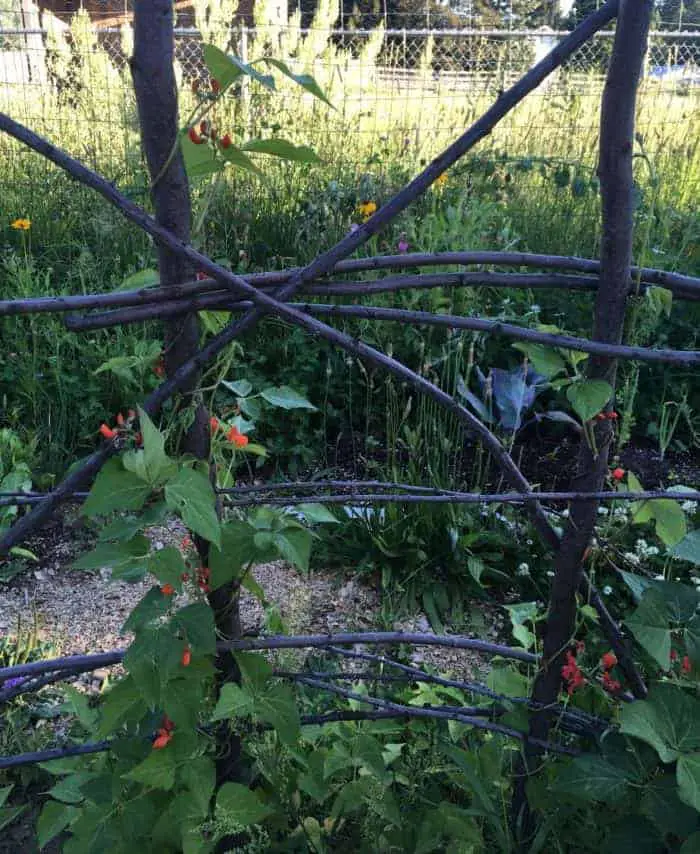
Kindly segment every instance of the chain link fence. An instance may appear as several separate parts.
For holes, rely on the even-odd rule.
[[[220,122],[253,134],[284,129],[286,136],[301,138],[337,163],[338,151],[362,164],[380,152],[385,157],[388,139],[401,157],[429,157],[474,119],[503,90],[554,47],[566,33],[543,30],[347,30],[308,28],[287,25],[207,31],[202,35],[197,28],[181,28],[176,31],[176,56],[182,85],[183,113],[191,108],[190,88],[194,80],[207,81],[201,46],[206,39],[248,60],[270,54],[288,62],[294,71],[312,72],[336,108],[332,113],[293,86],[282,87],[277,106],[254,85],[243,83],[235,105],[222,106]],[[8,26],[8,15],[0,15],[0,108],[48,135],[76,155],[115,178],[141,170],[136,117],[128,65],[131,43],[131,28],[98,27],[85,15],[68,25],[46,15],[32,26]],[[553,151],[590,162],[594,148],[590,141],[597,129],[598,102],[614,33],[604,31],[591,40],[500,127],[492,142],[524,156],[546,156]],[[682,124],[700,108],[700,32],[652,32],[641,93],[640,130]],[[18,154],[12,144],[0,139],[0,156],[16,165]]]

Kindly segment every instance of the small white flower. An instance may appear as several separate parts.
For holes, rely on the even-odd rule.
[[[518,566],[517,571],[517,576],[528,576],[530,573],[529,565],[524,562]]]
[[[697,585],[696,586],[700,585],[700,577],[693,577],[691,580],[693,584]]]
[[[533,545],[533,541],[532,539],[528,539],[527,538],[526,543],[528,546],[532,546]]]
[[[611,595],[613,591],[613,589],[610,585],[606,585],[603,589],[603,594],[607,596]]]
[[[532,304],[530,307],[530,311],[533,313],[538,313],[541,311],[541,307],[537,304]]]
[[[598,515],[605,516],[609,515],[609,511],[607,507],[601,506],[597,508],[597,511]]]
[[[655,556],[659,554],[660,552],[659,548],[655,546],[652,546],[648,547],[647,552],[646,551],[647,556]]]
[[[697,507],[697,501],[687,500],[681,503],[681,509],[690,516],[696,513]]]
[[[624,558],[631,563],[638,565],[640,564],[640,560],[637,554],[630,552],[625,552],[623,555]]]
[[[556,575],[555,574],[554,571],[550,570],[549,569],[546,573],[547,577],[552,578]]]
[[[568,508],[566,508],[562,511],[561,516],[564,518],[569,518],[570,512]]]
[[[658,574],[654,576],[654,580],[659,581],[663,581],[665,580],[665,576],[662,574]]]

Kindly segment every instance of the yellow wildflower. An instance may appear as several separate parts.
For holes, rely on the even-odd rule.
[[[377,204],[373,201],[368,201],[358,204],[358,211],[362,217],[364,223],[376,212],[377,208]]]
[[[11,223],[11,227],[16,230],[27,231],[31,228],[31,221],[27,218],[19,218]]]
[[[434,182],[434,186],[439,189],[442,189],[446,184],[448,180],[447,173],[443,173],[439,176],[438,176]]]

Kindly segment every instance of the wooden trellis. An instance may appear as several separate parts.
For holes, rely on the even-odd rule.
[[[539,669],[532,698],[520,698],[532,712],[529,735],[499,725],[496,705],[486,719],[475,709],[416,709],[362,695],[362,701],[376,707],[364,717],[450,717],[520,739],[525,743],[523,773],[517,781],[515,811],[527,830],[528,819],[523,783],[544,749],[571,750],[548,740],[555,719],[570,733],[597,733],[607,722],[559,706],[563,656],[573,632],[578,592],[593,605],[630,688],[626,700],[646,697],[646,686],[631,657],[625,638],[583,568],[584,555],[593,534],[599,501],[664,497],[679,500],[700,498],[700,492],[609,492],[604,489],[612,430],[608,419],[594,423],[597,455],[583,438],[570,491],[536,493],[499,440],[476,416],[440,388],[390,356],[318,319],[349,316],[389,322],[442,325],[588,352],[588,378],[605,379],[614,387],[618,358],[691,365],[700,363],[700,351],[653,349],[621,344],[627,297],[653,285],[669,288],[677,299],[700,300],[700,278],[632,266],[633,199],[632,168],[636,95],[652,7],[652,0],[608,0],[511,88],[471,127],[366,222],[303,268],[246,276],[231,273],[189,245],[189,200],[181,157],[165,162],[177,133],[177,105],[172,68],[172,4],[167,0],[136,0],[133,71],[150,174],[160,176],[154,187],[155,219],[124,196],[112,184],[8,116],[0,113],[0,128],[100,194],[153,239],[159,248],[161,286],[111,294],[0,301],[0,315],[63,312],[67,329],[79,331],[166,318],[166,365],[168,377],[141,405],[151,417],[177,392],[192,395],[202,367],[267,314],[275,315],[397,377],[450,412],[490,450],[512,491],[487,495],[368,481],[281,484],[217,490],[234,506],[293,503],[298,499],[352,504],[387,501],[476,503],[506,502],[523,504],[543,542],[556,551],[555,570],[542,656],[473,639],[422,634],[375,633],[242,639],[237,611],[231,616],[230,601],[238,596],[233,585],[209,595],[221,637],[218,664],[227,650],[319,647],[341,656],[362,656],[398,667],[397,679],[433,681],[439,678],[375,655],[339,648],[349,644],[434,644],[473,649],[535,664]],[[522,253],[462,252],[346,259],[387,225],[593,35],[617,16],[617,29],[602,107],[599,172],[602,198],[602,254],[599,260]],[[597,293],[592,339],[545,333],[491,320],[367,306],[342,306],[304,302],[303,296],[363,296],[389,291],[446,286],[587,289]],[[106,442],[49,494],[0,495],[0,504],[31,505],[0,542],[0,556],[30,536],[63,501],[78,500],[104,463],[120,449],[119,439]],[[119,663],[122,651],[96,655],[78,656],[0,669],[0,701],[95,668]],[[334,274],[448,264],[526,267],[541,272],[517,273],[469,272],[397,275],[367,283],[328,279]],[[241,314],[199,350],[196,312],[211,307]],[[186,448],[202,459],[208,456],[207,418],[200,405]],[[334,684],[329,674],[278,674],[349,699],[357,695]],[[0,768],[108,747],[102,744],[0,759]],[[542,502],[571,502],[571,518],[561,539],[549,522]],[[452,685],[502,701],[482,685],[451,681]],[[310,717],[312,723],[342,719],[337,714]],[[237,678],[228,658],[224,678]],[[211,278],[193,282],[194,271],[203,271]]]

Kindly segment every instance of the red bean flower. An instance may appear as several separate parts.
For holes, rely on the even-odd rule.
[[[611,651],[604,654],[601,659],[601,664],[606,671],[612,670],[617,664],[617,658],[615,654]]]
[[[188,667],[191,662],[191,651],[188,645],[183,651],[181,659],[181,663],[183,667]]]
[[[167,730],[161,727],[158,731],[157,736],[153,743],[153,749],[161,749],[165,748],[172,738],[171,733]]]
[[[227,133],[221,138],[220,143],[221,148],[225,150],[229,148],[232,144],[232,140],[231,136]]]
[[[219,429],[220,423],[218,419],[214,416],[212,416],[209,421],[211,432],[214,433]]]
[[[232,426],[227,433],[227,440],[237,447],[240,448],[247,446],[249,442],[248,437],[242,434],[237,427]]]
[[[166,596],[171,596],[175,593],[175,589],[172,584],[166,582],[161,588],[161,593]]]
[[[625,474],[625,470],[620,467],[616,467],[612,472],[613,479],[619,482],[624,478]]]
[[[205,140],[198,132],[195,127],[190,127],[188,131],[188,135],[193,144],[198,145],[204,144]]]
[[[682,660],[681,669],[684,674],[689,674],[692,669],[692,664],[688,655],[685,655]]]
[[[99,432],[105,439],[110,440],[114,438],[118,435],[116,430],[110,428],[107,424],[103,423],[99,428]]]

